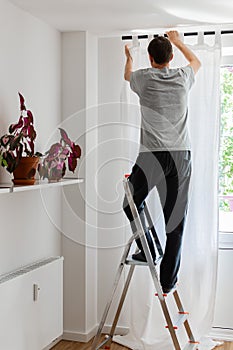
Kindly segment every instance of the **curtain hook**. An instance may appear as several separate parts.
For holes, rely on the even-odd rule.
[[[204,43],[204,32],[198,32],[198,45],[203,45]]]
[[[178,34],[180,34],[180,38],[183,43],[184,41],[184,33],[182,32],[180,33]]]
[[[135,48],[140,46],[139,40],[138,36],[133,36],[132,39],[133,48],[134,46]]]
[[[148,43],[152,40],[153,40],[154,37],[153,34],[149,34],[148,37]]]
[[[221,31],[219,30],[218,29],[215,33],[215,44],[221,45],[221,38],[222,40],[221,35]]]

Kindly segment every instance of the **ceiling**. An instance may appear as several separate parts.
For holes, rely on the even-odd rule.
[[[179,28],[183,31],[183,28],[200,26],[209,27],[218,26],[229,28],[233,28],[233,0],[165,0],[161,1],[149,0],[50,0],[8,0],[12,3],[44,21],[50,25],[61,31],[66,31],[87,30],[100,35],[128,34],[133,33],[143,34],[153,29],[172,28]]]

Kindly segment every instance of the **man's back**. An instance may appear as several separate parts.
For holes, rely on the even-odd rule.
[[[194,81],[194,75],[192,67],[188,66],[183,68],[173,69],[166,67],[161,69],[151,68],[139,70],[131,73],[130,82],[132,90],[139,95],[142,115],[141,128],[141,151],[153,151],[176,150],[190,150],[190,143],[188,135],[187,122],[187,113],[188,93]]]

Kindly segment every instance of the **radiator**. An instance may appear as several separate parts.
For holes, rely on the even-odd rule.
[[[0,276],[0,350],[43,350],[56,339],[62,335],[63,329],[63,257],[52,257],[21,268],[6,275]]]

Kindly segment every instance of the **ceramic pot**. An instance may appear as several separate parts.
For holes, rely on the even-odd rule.
[[[13,173],[14,177],[14,179],[12,180],[15,185],[31,185],[35,184],[36,179],[35,178],[36,171],[38,166],[39,158],[40,157],[22,157],[17,167],[14,171]]]

